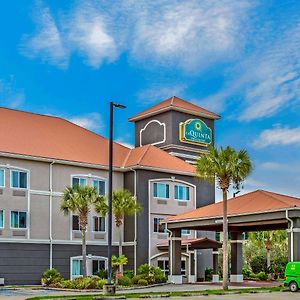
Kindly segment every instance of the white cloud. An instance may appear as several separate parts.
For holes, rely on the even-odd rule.
[[[99,131],[103,126],[101,115],[95,112],[91,113],[90,113],[78,116],[75,116],[67,118],[69,121],[87,129],[93,131]]]
[[[64,67],[67,65],[69,57],[69,51],[63,42],[63,38],[61,33],[58,28],[56,23],[50,12],[50,10],[46,7],[37,7],[36,21],[38,30],[33,36],[25,36],[22,48],[23,48],[24,54],[29,57],[33,58],[37,56],[41,56],[42,60],[48,61],[52,64],[58,65]]]
[[[15,77],[13,75],[8,79],[0,79],[0,105],[14,109],[20,108],[24,103],[25,101],[25,94],[23,90],[18,88],[17,89]]]
[[[117,139],[115,142],[120,144],[126,147],[131,149],[134,148],[134,145],[125,141],[122,139]]]
[[[284,145],[300,145],[300,127],[297,127],[293,128],[276,126],[276,127],[262,131],[257,140],[256,140],[252,143],[254,147],[260,148],[264,148],[269,146]]]
[[[132,53],[134,57],[143,60],[147,57],[149,59],[160,64],[170,64],[188,70],[198,70],[217,60],[232,58],[243,48],[244,42],[244,34],[246,30],[247,13],[250,7],[250,1],[181,1],[163,1],[157,2],[143,1],[143,5],[138,8],[137,19],[134,32]]]
[[[300,42],[300,22],[296,22],[296,25],[283,27],[285,28],[277,31],[275,40],[271,37],[265,42],[261,44],[253,55],[238,64],[229,74],[229,79],[222,90],[206,99],[202,103],[214,105],[221,112],[233,105],[234,117],[242,121],[249,121],[272,116],[283,110],[289,106],[299,102],[300,94],[300,54],[299,50]]]

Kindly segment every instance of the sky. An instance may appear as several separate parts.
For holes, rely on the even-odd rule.
[[[216,122],[216,145],[221,146],[229,145],[238,149],[247,149],[254,164],[254,170],[244,184],[242,194],[259,188],[300,197],[300,1],[296,0],[188,0],[182,1],[160,0],[71,1],[48,0],[31,1],[3,0],[0,4],[0,106],[63,117],[107,137],[108,133],[108,107],[111,100],[127,105],[127,109],[116,111],[115,140],[128,145],[134,144],[133,124],[126,121],[129,117],[173,95],[177,96],[220,114],[223,118]]]

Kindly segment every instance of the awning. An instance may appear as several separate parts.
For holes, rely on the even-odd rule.
[[[219,242],[215,240],[210,239],[206,237],[205,238],[185,239],[181,240],[181,245],[182,249],[186,250],[188,248],[189,250],[204,249],[212,249],[221,248],[222,246],[223,245]],[[168,250],[169,246],[169,242],[167,241],[164,242],[159,244],[158,243],[157,248],[160,250]]]

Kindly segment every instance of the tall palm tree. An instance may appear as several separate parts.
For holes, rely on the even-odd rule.
[[[214,183],[216,179],[218,187],[222,190],[223,198],[223,289],[228,291],[228,232],[227,209],[227,198],[228,189],[232,184],[235,189],[239,189],[241,184],[250,173],[252,170],[252,164],[246,150],[237,151],[229,146],[225,148],[210,147],[207,154],[200,156],[197,162],[196,172],[198,177],[203,180],[207,180],[212,183]]]
[[[62,200],[61,205],[61,209],[66,216],[72,213],[78,214],[79,218],[79,227],[81,232],[82,238],[82,266],[83,276],[87,276],[86,259],[86,233],[88,222],[88,215],[92,208],[97,206],[98,212],[103,213],[106,207],[105,200],[99,195],[97,191],[94,187],[86,186],[75,185],[74,187],[66,187],[64,191]]]
[[[118,230],[119,242],[119,256],[122,256],[122,242],[123,236],[122,236],[124,220],[124,216],[133,216],[141,210],[141,207],[129,190],[118,189],[113,191],[112,200],[112,209],[115,221],[115,224]],[[102,214],[104,213],[103,206],[99,205],[100,206],[96,205],[96,212]],[[120,272],[122,272],[122,264],[120,267]]]

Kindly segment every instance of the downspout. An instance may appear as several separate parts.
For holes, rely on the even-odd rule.
[[[134,220],[135,225],[134,232],[134,273],[136,276],[137,272],[137,214],[135,211]],[[134,172],[134,195],[136,201],[137,199],[137,195],[136,197],[137,189],[137,181],[136,170],[131,168],[129,169]]]
[[[52,227],[52,215],[53,189],[53,166],[55,162],[54,160],[50,165],[49,170],[49,188],[50,192],[49,203],[49,233],[50,251],[50,261],[49,268],[52,269],[53,267],[53,246]]]
[[[294,260],[294,221],[290,218],[289,218],[288,214],[288,210],[286,210],[286,219],[290,222],[291,226],[290,228],[291,238],[290,237],[291,241],[291,254],[290,252],[291,262],[295,261]]]
[[[172,238],[173,232],[167,228],[167,223],[166,225],[166,230],[169,234],[170,245],[169,250],[170,250],[169,257],[169,273],[171,277],[173,274],[172,257],[173,253],[172,252]]]

